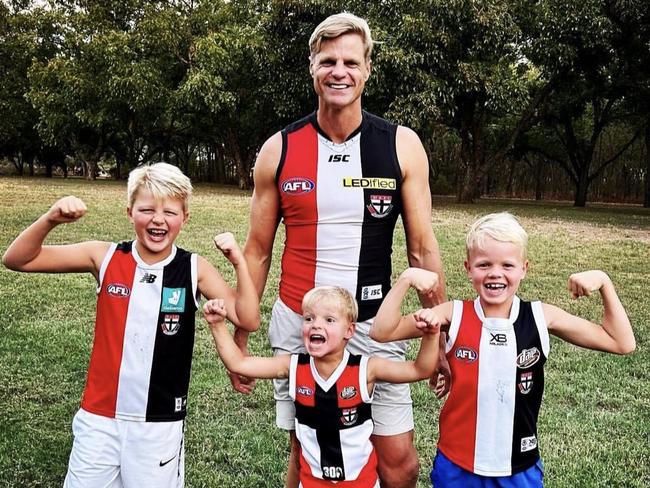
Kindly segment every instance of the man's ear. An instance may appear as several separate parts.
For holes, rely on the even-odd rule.
[[[368,81],[372,71],[372,61],[369,60],[367,63],[367,72],[365,76],[364,81]]]

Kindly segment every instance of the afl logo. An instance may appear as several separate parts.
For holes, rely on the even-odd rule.
[[[466,363],[473,363],[478,357],[478,353],[473,349],[468,347],[462,346],[456,349],[455,354],[456,359]]]
[[[282,192],[287,194],[296,196],[306,194],[311,192],[315,187],[315,183],[307,178],[294,177],[286,180],[282,182],[281,186]]]
[[[130,294],[130,289],[125,285],[118,283],[114,283],[107,285],[106,290],[109,295],[122,298],[128,297]]]
[[[305,396],[309,396],[308,397],[313,395],[313,390],[310,388],[306,386],[298,386],[296,390],[298,394]]]

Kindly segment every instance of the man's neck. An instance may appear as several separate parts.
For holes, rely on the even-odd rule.
[[[320,128],[334,143],[344,143],[354,131],[358,129],[361,124],[363,119],[362,115],[361,106],[356,104],[339,110],[335,109],[320,107],[317,112],[317,121]]]

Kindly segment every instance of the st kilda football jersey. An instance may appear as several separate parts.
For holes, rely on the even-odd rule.
[[[146,264],[139,256],[133,242],[125,242],[118,245],[112,244],[102,264],[99,280],[95,333],[86,386],[81,405],[85,411],[112,418],[140,421],[175,421],[185,418],[195,330],[195,312],[197,308],[197,259],[195,255],[174,246],[169,257],[163,261],[152,265]]]
[[[335,144],[321,132],[314,113],[282,130],[283,150],[276,177],[280,198],[281,213],[286,232],[280,287],[280,299],[295,312],[300,314],[302,299],[307,291],[318,285],[337,285],[348,289],[355,297],[359,305],[359,322],[373,317],[390,287],[392,240],[396,220],[402,209],[400,189],[402,178],[395,147],[396,126],[364,111],[362,125],[343,143]]]
[[[524,302],[515,296],[509,318],[485,318],[478,298],[474,301],[454,301],[452,318],[447,346],[447,354],[452,376],[451,392],[440,413],[440,436],[438,447],[447,458],[464,469],[485,476],[507,476],[531,467],[539,458],[537,430],[537,420],[544,388],[544,366],[550,350],[548,333],[540,302]]]
[[[373,428],[371,413],[371,397],[367,389],[367,357],[349,354],[346,350],[343,359],[337,368],[327,380],[321,378],[309,354],[292,355],[289,380],[289,390],[296,407],[295,425],[297,438],[301,444],[300,463],[300,483],[305,488],[332,486],[333,481],[337,482],[336,486],[360,488],[371,488],[377,486],[376,458],[370,439]]]

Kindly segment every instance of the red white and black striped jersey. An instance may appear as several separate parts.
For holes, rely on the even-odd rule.
[[[146,264],[139,256],[133,242],[125,242],[118,245],[112,243],[100,268],[94,343],[81,407],[86,411],[107,417],[139,421],[175,421],[185,418],[195,330],[195,312],[198,308],[197,281],[197,259],[195,255],[174,246],[168,259],[152,265]]]
[[[402,177],[395,146],[396,126],[364,111],[362,124],[344,143],[335,144],[319,130],[315,113],[289,126],[282,131],[283,145],[281,158],[276,175],[282,216],[286,231],[280,286],[280,299],[299,315],[303,296],[311,288],[321,285],[336,285],[345,287],[355,296],[359,305],[359,322],[373,317],[390,288],[392,239],[396,220],[402,209],[401,192]]]
[[[311,357],[307,354],[292,355],[289,379],[289,391],[296,408],[296,436],[301,445],[300,462],[300,481],[303,488],[314,488],[332,486],[353,488],[374,488],[377,484],[376,457],[370,439],[373,428],[371,413],[372,398],[367,389],[367,356],[351,355],[346,350],[341,363],[327,380],[321,378]]]
[[[537,430],[537,420],[544,388],[544,366],[550,350],[548,333],[540,302],[524,302],[515,296],[509,318],[485,318],[478,298],[474,301],[454,301],[452,318],[447,345],[447,354],[452,376],[451,390],[440,414],[440,436],[438,447],[447,458],[464,469],[483,476],[507,476],[531,467],[539,458]]]

